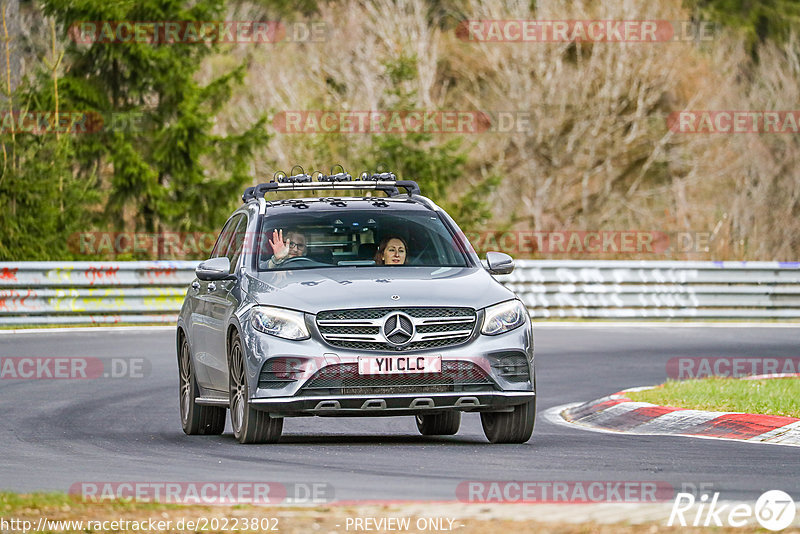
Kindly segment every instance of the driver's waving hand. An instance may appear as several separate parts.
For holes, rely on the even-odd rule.
[[[268,262],[268,267],[272,269],[279,266],[287,260],[291,258],[304,256],[306,252],[306,248],[307,244],[305,235],[297,231],[287,231],[286,236],[286,240],[284,240],[283,230],[273,230],[272,239],[268,240],[273,250],[273,255]]]

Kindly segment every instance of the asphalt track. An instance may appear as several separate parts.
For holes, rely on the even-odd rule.
[[[23,492],[38,490],[68,490],[74,483],[90,481],[260,481],[331,484],[337,500],[455,500],[458,483],[471,480],[564,481],[664,481],[676,488],[711,487],[727,500],[754,500],[767,489],[781,489],[794,496],[800,495],[800,458],[798,448],[682,437],[618,435],[592,432],[550,423],[540,414],[554,406],[597,398],[625,388],[664,382],[667,359],[679,356],[797,357],[800,350],[800,328],[733,327],[571,326],[537,325],[535,331],[539,415],[532,440],[525,445],[490,445],[484,438],[478,414],[466,414],[458,436],[432,439],[419,436],[411,417],[371,418],[292,418],[285,421],[283,437],[278,445],[239,446],[228,429],[221,437],[187,437],[180,429],[174,332],[149,330],[0,334],[0,357],[78,356],[103,358],[134,357],[147,359],[152,367],[147,377],[87,380],[0,380],[0,488]]]

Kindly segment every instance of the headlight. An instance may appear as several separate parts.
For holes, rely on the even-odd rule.
[[[262,306],[253,309],[251,320],[252,325],[258,330],[265,333],[279,337],[292,340],[300,340],[310,338],[309,333],[306,327],[303,313],[284,309]]]
[[[495,335],[510,331],[524,324],[527,314],[527,310],[520,300],[512,300],[489,307],[485,309],[483,324],[481,332],[486,335]]]

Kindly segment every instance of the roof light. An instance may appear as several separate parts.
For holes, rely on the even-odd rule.
[[[396,181],[397,179],[395,174],[390,172],[377,173],[371,174],[367,171],[363,171],[359,176],[360,181]]]
[[[342,165],[338,164],[331,167],[331,174],[327,175],[321,174],[317,177],[318,181],[326,181],[337,182],[352,181],[352,176],[346,172]],[[341,172],[336,173],[332,172],[338,167],[341,169]]]
[[[356,180],[338,164],[331,168],[331,174],[327,175],[317,171],[307,175],[300,165],[295,165],[291,170],[289,175],[282,171],[275,172],[272,180],[246,189],[242,196],[242,201],[247,202],[264,197],[266,193],[289,190],[307,190],[311,191],[336,189],[351,190],[379,190],[385,192],[390,198],[400,195],[399,188],[405,189],[409,196],[421,194],[419,186],[416,182],[408,180],[398,180],[395,173],[389,172],[371,173],[365,170]],[[333,172],[338,167],[340,172]]]

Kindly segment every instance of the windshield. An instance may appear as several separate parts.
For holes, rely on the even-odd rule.
[[[321,211],[262,216],[259,235],[256,240],[257,254],[257,267],[259,271],[360,266],[383,266],[397,268],[412,266],[451,267],[464,267],[469,265],[465,253],[436,212],[422,211],[386,211],[353,209],[345,211]]]

